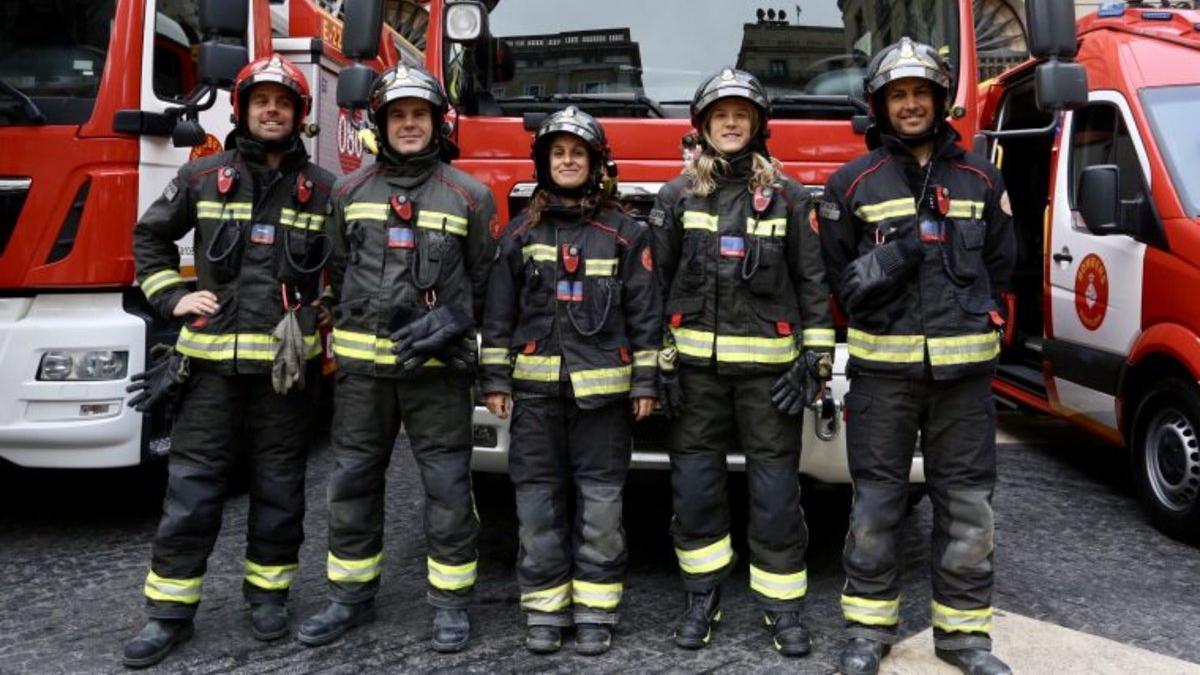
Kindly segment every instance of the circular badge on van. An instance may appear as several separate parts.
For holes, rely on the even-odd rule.
[[[1103,322],[1107,311],[1109,291],[1109,281],[1106,268],[1101,258],[1094,254],[1088,254],[1082,261],[1076,273],[1074,288],[1075,292],[1075,306],[1077,314],[1083,326],[1089,330],[1097,330]]]

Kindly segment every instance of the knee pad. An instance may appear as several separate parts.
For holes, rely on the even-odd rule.
[[[846,545],[846,558],[848,563],[868,573],[878,572],[895,565],[896,556],[895,531],[904,513],[906,490],[904,485],[876,484],[861,483],[856,484],[849,532]]]
[[[565,554],[566,539],[565,523],[558,491],[552,488],[519,488],[516,492],[516,504],[519,523],[519,537],[521,549],[535,561],[534,567],[552,569]]]
[[[621,557],[625,551],[625,537],[622,523],[623,485],[579,485],[580,496],[579,515],[581,544],[578,554],[584,561],[602,565],[611,563]]]
[[[992,553],[994,549],[994,517],[990,502],[990,490],[949,490],[946,494],[946,511],[944,529],[947,543],[940,560],[940,567],[948,573],[966,576],[986,574],[992,570]]]

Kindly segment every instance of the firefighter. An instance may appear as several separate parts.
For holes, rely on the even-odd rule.
[[[165,317],[184,320],[175,348],[130,388],[142,391],[131,403],[143,411],[177,393],[165,502],[144,587],[150,621],[124,649],[124,664],[139,668],[159,662],[178,644],[190,638],[207,560],[219,532],[223,499],[241,452],[246,454],[250,471],[250,503],[243,591],[251,606],[251,633],[260,640],[273,640],[288,633],[286,598],[297,572],[304,506],[304,477],[309,435],[310,394],[303,391],[306,370],[321,350],[315,333],[319,310],[312,306],[330,243],[322,231],[333,176],[311,163],[298,134],[310,107],[309,86],[302,72],[286,59],[274,54],[246,65],[231,88],[235,128],[227,142],[229,150],[185,164],[136,225],[133,243],[137,281],[150,304]],[[181,275],[177,240],[194,230],[197,291],[189,291]]]
[[[602,127],[592,116],[572,106],[549,116],[539,127],[532,150],[538,184],[529,206],[506,227],[489,287],[484,318],[481,385],[490,412],[505,420],[511,412],[509,470],[516,492],[520,544],[517,566],[522,608],[527,613],[527,649],[546,654],[560,649],[563,629],[575,625],[577,653],[596,656],[609,650],[622,592],[627,552],[622,520],[623,489],[631,455],[631,424],[653,412],[656,393],[655,367],[661,336],[661,305],[648,233],[616,204],[611,193],[615,171]],[[577,504],[574,525],[569,518],[572,501]]]
[[[328,605],[301,625],[297,638],[310,647],[331,643],[351,628],[375,619],[374,601],[382,573],[385,475],[399,428],[403,421],[425,490],[424,523],[427,544],[427,599],[434,608],[432,647],[442,653],[464,649],[471,634],[467,609],[475,582],[479,526],[469,474],[472,446],[472,375],[477,357],[475,326],[496,247],[489,231],[494,217],[494,202],[487,187],[442,161],[448,149],[442,130],[448,103],[440,83],[421,68],[400,65],[385,72],[373,86],[369,105],[379,136],[377,161],[336,183],[328,226],[334,250],[330,279],[335,318],[332,348],[338,362],[332,439],[335,465],[329,486]]]
[[[995,482],[995,408],[989,385],[999,350],[999,293],[1008,286],[1016,253],[1009,200],[999,173],[989,162],[960,148],[958,135],[946,121],[953,85],[950,67],[935,49],[906,37],[875,55],[865,80],[874,122],[868,134],[869,153],[843,166],[829,181],[819,207],[821,241],[832,286],[848,317],[849,377],[847,443],[855,497],[843,558],[847,579],[841,601],[849,638],[840,657],[843,674],[875,673],[897,635],[900,611],[896,530],[906,508],[907,480],[919,432],[928,490],[934,509],[932,544],[932,613],[937,657],[975,675],[1010,672],[990,651],[993,541],[992,493]]]
[[[694,650],[709,643],[713,626],[720,620],[719,585],[734,564],[726,479],[726,457],[739,443],[745,454],[750,498],[750,585],[776,650],[791,657],[810,652],[810,638],[802,617],[807,585],[805,558],[807,531],[801,507],[798,476],[802,421],[796,414],[820,392],[829,372],[834,339],[823,266],[808,191],[786,176],[766,148],[769,96],[756,77],[727,67],[700,85],[691,103],[695,148],[683,175],[664,185],[649,216],[655,239],[655,260],[666,295],[665,312],[668,322],[666,355],[663,399],[674,418],[671,453],[674,517],[671,530],[683,580],[686,606],[675,627],[675,643]],[[801,405],[775,406],[773,398]],[[671,351],[677,354],[678,368],[669,362]]]

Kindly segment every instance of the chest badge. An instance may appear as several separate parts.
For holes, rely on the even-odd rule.
[[[575,275],[578,269],[580,260],[580,251],[578,247],[570,244],[563,244],[561,247],[561,254],[564,267],[566,271],[569,275]]]
[[[406,195],[392,195],[389,200],[392,209],[400,220],[405,223],[411,222],[413,217],[413,201]]]
[[[217,185],[219,194],[226,195],[230,193],[235,185],[237,180],[237,171],[231,166],[224,166],[219,170],[217,178]]]
[[[754,191],[752,204],[754,212],[760,216],[765,213],[770,206],[774,191],[771,187],[757,186]]]
[[[298,174],[295,188],[295,198],[298,204],[302,205],[306,205],[311,198],[314,185],[311,179],[303,174]]]
[[[951,202],[949,189],[943,186],[934,186],[937,212],[944,217],[948,215],[950,211]]]

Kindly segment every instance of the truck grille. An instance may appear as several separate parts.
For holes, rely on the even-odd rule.
[[[32,182],[30,178],[0,178],[0,257],[2,257],[14,231],[28,194]]]

